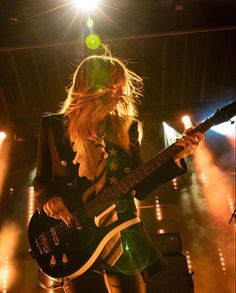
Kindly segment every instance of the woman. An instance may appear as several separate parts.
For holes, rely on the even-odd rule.
[[[142,125],[138,119],[137,108],[137,103],[142,95],[143,84],[141,77],[128,69],[122,61],[110,55],[95,55],[86,58],[79,64],[73,76],[73,81],[68,90],[68,96],[58,113],[42,117],[41,122],[36,176],[33,183],[39,206],[48,216],[65,222],[69,230],[74,221],[72,214],[75,204],[75,198],[79,198],[85,204],[96,198],[102,190],[117,183],[119,179],[124,177],[134,169],[141,165],[140,143],[142,135]],[[201,132],[195,135],[187,136],[175,143],[183,148],[180,152],[155,171],[154,175],[138,183],[132,191],[126,186],[125,195],[118,200],[107,205],[94,217],[97,227],[107,227],[113,223],[122,220],[125,226],[113,233],[102,247],[99,255],[91,266],[81,275],[74,275],[64,283],[63,288],[65,292],[132,292],[141,293],[146,292],[145,277],[146,272],[155,272],[165,267],[165,261],[155,247],[142,224],[137,216],[133,196],[141,200],[154,188],[185,172],[186,168],[183,158],[192,153],[203,138]]]

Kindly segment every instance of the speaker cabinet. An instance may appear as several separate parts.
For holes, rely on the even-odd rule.
[[[168,263],[168,267],[160,272],[154,275],[149,277],[147,284],[147,293],[194,293],[194,286],[192,276],[188,271],[187,263],[185,255],[182,254],[182,246],[179,234],[177,233],[168,233],[166,234],[159,234],[151,235],[153,240],[157,247],[162,253],[166,259]]]

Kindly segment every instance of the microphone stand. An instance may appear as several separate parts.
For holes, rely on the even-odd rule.
[[[234,217],[236,221],[236,208],[234,208],[234,210],[232,214],[228,223],[229,225],[233,219]]]

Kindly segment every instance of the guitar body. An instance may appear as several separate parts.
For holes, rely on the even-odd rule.
[[[121,199],[138,184],[149,178],[155,171],[181,151],[183,147],[173,144],[167,148],[154,156],[150,161],[137,168],[121,179],[113,185],[105,189],[87,204],[72,214],[74,219],[72,228],[68,228],[63,221],[55,220],[47,216],[44,212],[40,213],[36,211],[31,220],[28,229],[28,236],[32,254],[40,269],[47,275],[53,278],[58,279],[67,278],[72,279],[82,274],[91,267],[98,257],[106,244],[114,235],[130,226],[138,223],[141,220],[133,214],[129,216],[131,218],[120,218],[108,226],[99,227],[97,218],[103,215],[104,212],[112,206],[117,207],[115,203],[120,202]],[[232,102],[219,110],[211,117],[206,120],[190,131],[189,134],[193,134],[200,130],[203,133],[214,125],[227,121],[236,114],[236,102]],[[74,200],[69,201],[75,206],[81,206],[76,204]]]
[[[55,279],[60,279],[64,278],[73,279],[88,270],[98,257],[105,245],[115,234],[132,225],[140,222],[140,219],[136,217],[125,221],[118,220],[107,227],[97,227],[93,218],[87,219],[81,226],[75,225],[70,229],[61,221],[48,217],[44,212],[40,213],[36,211],[31,219],[28,229],[28,236],[31,249],[31,254],[42,271],[48,276]]]

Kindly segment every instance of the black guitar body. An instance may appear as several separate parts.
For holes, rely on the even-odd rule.
[[[135,169],[126,176],[113,185],[103,190],[88,203],[84,205],[76,204],[74,200],[70,201],[75,205],[81,208],[73,213],[74,220],[72,228],[68,228],[63,221],[55,220],[47,216],[44,212],[40,213],[36,211],[30,222],[28,230],[28,235],[30,247],[35,260],[42,271],[47,275],[56,279],[67,278],[72,279],[84,273],[97,259],[107,242],[116,234],[130,226],[139,223],[140,219],[132,214],[131,218],[123,218],[118,220],[106,227],[100,227],[95,223],[99,222],[96,217],[102,216],[110,207],[116,207],[123,197],[140,183],[147,179],[166,162],[183,149],[174,143],[167,148],[154,156],[151,160]],[[203,133],[213,126],[226,121],[233,117],[236,113],[236,102],[233,102],[218,110],[215,114],[191,130],[188,134],[193,134],[200,130]]]
[[[96,225],[93,218],[90,218],[80,225],[75,223],[72,228],[68,228],[62,221],[48,217],[43,211],[40,213],[36,211],[31,220],[28,229],[28,236],[32,254],[40,269],[47,275],[56,279],[67,278],[72,279],[82,274],[95,262],[106,243],[111,239],[113,235],[131,225],[139,222],[138,218],[124,220],[120,221],[118,220],[107,227],[98,228]]]

